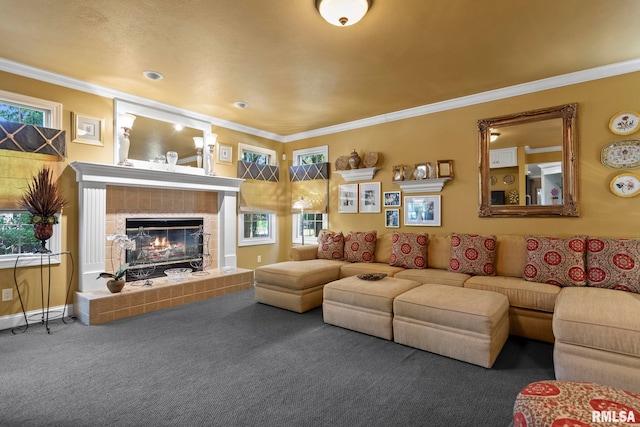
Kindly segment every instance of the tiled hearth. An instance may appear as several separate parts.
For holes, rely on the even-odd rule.
[[[167,277],[153,279],[153,285],[149,287],[145,286],[133,286],[128,283],[120,293],[112,294],[107,289],[81,293],[76,291],[74,299],[74,314],[83,323],[87,325],[94,325],[107,323],[112,321],[207,299],[248,289],[253,287],[253,271],[237,268],[233,272],[225,273],[220,269],[209,270],[210,274],[205,276],[196,276],[190,275],[186,282],[176,283],[169,283]]]

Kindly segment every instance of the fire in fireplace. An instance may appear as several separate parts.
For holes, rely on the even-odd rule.
[[[129,265],[126,281],[132,281],[164,276],[164,270],[174,268],[193,268],[193,266],[202,265],[203,259],[203,253],[208,256],[208,248],[203,248],[203,218],[127,218],[126,223],[126,235],[135,242],[135,249],[126,250],[126,261]]]

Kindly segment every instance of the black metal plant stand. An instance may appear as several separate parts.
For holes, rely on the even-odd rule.
[[[72,254],[67,251],[53,253],[50,252],[46,253],[22,254],[17,256],[14,266],[14,284],[17,292],[25,322],[25,326],[19,326],[12,329],[12,334],[25,333],[29,326],[29,318],[40,316],[39,323],[44,324],[48,334],[50,334],[49,322],[50,318],[51,273],[51,258],[55,256],[60,256],[65,255],[69,257],[71,266],[71,272],[66,293],[64,307],[61,315],[61,319],[66,325],[65,314],[67,310],[67,302],[69,296],[75,268],[74,261]],[[27,316],[24,304],[18,283],[17,274],[19,262],[21,258],[28,258],[40,257],[40,281],[42,308],[41,313],[30,316]],[[46,306],[45,304],[45,283],[44,274],[45,268],[48,272]],[[44,260],[46,257],[48,262],[45,264]],[[73,316],[67,316],[69,319]]]

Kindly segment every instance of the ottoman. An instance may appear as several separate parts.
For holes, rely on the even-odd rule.
[[[394,302],[394,316],[393,325],[394,341],[399,343],[488,368],[492,366],[501,350],[509,335],[508,299],[505,295],[495,292],[442,285],[426,284],[411,290],[397,297]]]
[[[637,424],[640,420],[640,396],[623,390],[601,385],[595,383],[560,381],[549,380],[532,383],[525,387],[516,398],[513,411],[513,427],[549,426],[554,427],[571,426],[605,426]]]
[[[420,286],[418,282],[390,277],[386,277],[377,281],[369,281],[360,279],[356,276],[352,276],[329,283],[324,287],[323,316],[324,322],[330,324],[389,340],[393,339],[393,301],[395,297],[415,287]]]
[[[568,287],[562,289],[557,298],[553,319],[553,331],[556,339],[554,347],[554,367],[556,379],[571,381],[585,381],[608,385],[640,394],[640,294],[610,289],[579,287]]]
[[[339,278],[340,267],[347,262],[319,259],[282,262],[259,267],[255,271],[255,298],[258,302],[300,313],[313,309],[322,305],[323,288],[325,284]]]

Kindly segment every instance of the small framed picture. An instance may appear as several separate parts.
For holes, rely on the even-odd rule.
[[[437,163],[437,178],[449,178],[453,179],[453,160],[438,160]]]
[[[393,166],[393,172],[392,181],[403,181],[404,179],[404,166],[402,165],[395,165],[397,166]]]
[[[358,184],[346,184],[339,186],[339,196],[338,211],[341,213],[358,213]]]
[[[383,195],[383,206],[386,207],[397,207],[401,206],[401,192],[399,191],[391,191],[389,192],[384,192]]]
[[[429,173],[427,164],[416,164],[415,167],[413,174],[415,179],[417,180],[421,180],[427,178]]]
[[[72,142],[99,146],[103,146],[104,123],[104,119],[96,118],[74,113],[72,113]]]
[[[359,209],[361,213],[381,213],[381,208],[380,204],[381,194],[380,190],[381,186],[380,182],[375,182],[373,183],[363,183],[359,184],[359,201],[360,199]]]
[[[385,209],[385,227],[388,228],[399,228],[399,209]]]
[[[218,144],[218,163],[231,164],[232,164],[232,147],[226,145]]]
[[[404,197],[404,225],[409,226],[441,226],[441,196],[437,196],[430,196],[408,197]]]

